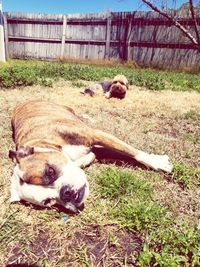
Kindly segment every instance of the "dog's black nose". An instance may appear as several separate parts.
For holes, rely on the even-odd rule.
[[[69,202],[75,199],[76,197],[76,193],[71,187],[66,185],[67,186],[63,186],[60,191],[60,196],[61,200],[65,202]]]
[[[60,199],[64,202],[73,202],[75,204],[81,203],[81,202],[83,199],[85,193],[85,189],[86,185],[82,186],[80,189],[75,191],[74,189],[67,185],[66,185],[62,187],[60,191]]]

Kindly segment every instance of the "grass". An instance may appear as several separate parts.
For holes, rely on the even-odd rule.
[[[0,92],[0,133],[1,143],[0,154],[1,158],[0,163],[0,201],[1,205],[0,216],[0,266],[21,263],[42,267],[89,266],[178,266],[200,266],[200,232],[199,215],[200,205],[199,196],[200,174],[199,166],[200,162],[199,155],[200,145],[199,140],[200,104],[200,97],[197,88],[191,91],[186,80],[198,79],[198,74],[173,73],[136,69],[120,65],[113,66],[79,65],[56,63],[14,61],[5,64],[0,70],[5,75],[0,80],[2,88]],[[94,127],[100,128],[117,136],[137,148],[154,153],[168,154],[174,163],[174,172],[170,175],[144,170],[126,165],[96,163],[85,169],[90,183],[91,193],[84,210],[76,216],[72,216],[54,209],[41,209],[31,205],[19,203],[9,204],[9,196],[10,179],[14,164],[7,158],[8,150],[15,147],[11,137],[10,117],[15,104],[29,99],[44,99],[71,106],[79,114],[87,114],[94,120],[87,123]],[[131,84],[124,101],[114,99],[107,100],[102,96],[90,98],[79,93],[81,89],[100,79],[111,78],[120,71],[129,77]],[[140,88],[135,85],[145,86]],[[163,90],[167,88],[173,90]]]
[[[190,188],[193,186],[199,186],[200,184],[200,169],[195,168],[191,168],[181,163],[174,162],[174,171],[171,179],[177,182],[181,186],[184,188]]]
[[[51,63],[34,61],[10,61],[2,66],[1,64],[0,73],[0,88],[12,88],[20,86],[25,86],[37,84],[47,86],[52,86],[53,82],[61,78],[68,80],[75,81],[78,87],[83,85],[77,83],[77,80],[96,81],[107,79],[112,79],[117,74],[122,73],[127,76],[130,84],[147,88],[151,90],[158,91],[169,89],[182,91],[193,90],[200,92],[200,75],[183,72],[176,73],[168,71],[161,71],[149,69],[144,69],[138,68],[132,65],[115,63],[111,64],[107,64],[103,67],[95,64],[76,64],[52,62]]]
[[[146,180],[136,176],[130,171],[113,168],[108,167],[97,177],[97,182],[100,186],[101,197],[106,197],[111,201],[110,206],[115,207],[114,209],[110,210],[109,217],[112,217],[120,222],[122,227],[129,229],[133,229],[140,233],[143,241],[143,247],[136,260],[137,263],[141,266],[178,266],[190,264],[193,266],[200,264],[200,255],[199,250],[200,232],[197,232],[195,225],[193,227],[185,222],[185,225],[181,225],[171,213],[170,210],[153,201],[153,189],[150,184]],[[178,178],[177,169],[177,165],[175,171]],[[181,172],[179,180],[183,177]]]

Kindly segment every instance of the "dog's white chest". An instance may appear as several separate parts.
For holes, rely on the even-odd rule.
[[[73,161],[75,161],[81,158],[86,155],[90,152],[90,148],[82,145],[65,145],[62,149],[64,154],[69,157]]]
[[[94,153],[90,151],[90,148],[82,145],[78,146],[79,145],[67,145],[63,147],[63,153],[69,158],[76,163],[76,165],[80,167],[84,167],[88,166],[93,162],[95,158],[95,154]]]

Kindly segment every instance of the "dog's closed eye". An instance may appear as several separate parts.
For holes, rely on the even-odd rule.
[[[56,176],[55,175],[55,171],[53,167],[48,167],[46,171],[45,172],[46,175],[50,177]]]
[[[120,81],[113,81],[113,84],[115,84],[119,83],[124,86],[126,86],[126,84],[124,82]]]

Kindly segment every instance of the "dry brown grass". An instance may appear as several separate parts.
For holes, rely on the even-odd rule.
[[[94,60],[87,59],[83,59],[67,58],[62,58],[57,60],[63,63],[78,64],[87,64],[97,66],[104,66],[108,67],[108,66],[112,67],[116,67],[116,65],[122,65],[123,63],[123,66],[130,67],[139,68],[139,66],[136,62],[132,61],[119,61],[119,59],[102,59],[104,60],[98,59]]]
[[[92,98],[80,94],[80,88],[74,88],[70,82],[59,81],[51,88],[38,86],[9,90],[0,90],[0,136],[1,140],[0,155],[0,188],[1,192],[0,197],[1,208],[0,217],[1,233],[0,237],[3,244],[0,249],[0,266],[4,266],[8,263],[18,263],[23,262],[36,263],[40,266],[121,266],[122,262],[132,267],[131,262],[127,263],[126,258],[129,253],[140,249],[141,243],[140,237],[134,232],[130,235],[114,226],[114,222],[110,221],[104,216],[109,208],[106,204],[106,200],[102,200],[101,209],[95,204],[95,181],[91,178],[101,167],[97,164],[87,169],[91,186],[91,195],[87,203],[86,208],[81,214],[73,217],[65,217],[65,215],[54,210],[44,210],[36,209],[30,205],[26,206],[19,204],[9,204],[9,187],[13,164],[8,158],[8,150],[14,147],[11,135],[10,119],[12,110],[17,103],[32,99],[43,99],[70,106],[79,114],[88,114],[94,121],[87,122],[92,126],[100,128],[113,134],[136,147],[150,152],[167,153],[173,161],[182,162],[187,165],[195,167],[200,163],[199,156],[200,143],[186,138],[188,134],[195,136],[199,135],[199,120],[193,116],[200,113],[200,94],[193,92],[174,92],[170,91],[154,92],[131,86],[124,100],[112,99],[108,100],[101,96]],[[198,198],[198,191],[193,190],[183,191],[178,185],[168,181],[162,175],[153,182],[157,191],[157,201],[166,206],[170,206],[175,201],[172,211],[180,216],[187,216],[198,220],[200,204]],[[127,244],[135,244],[134,249]]]

